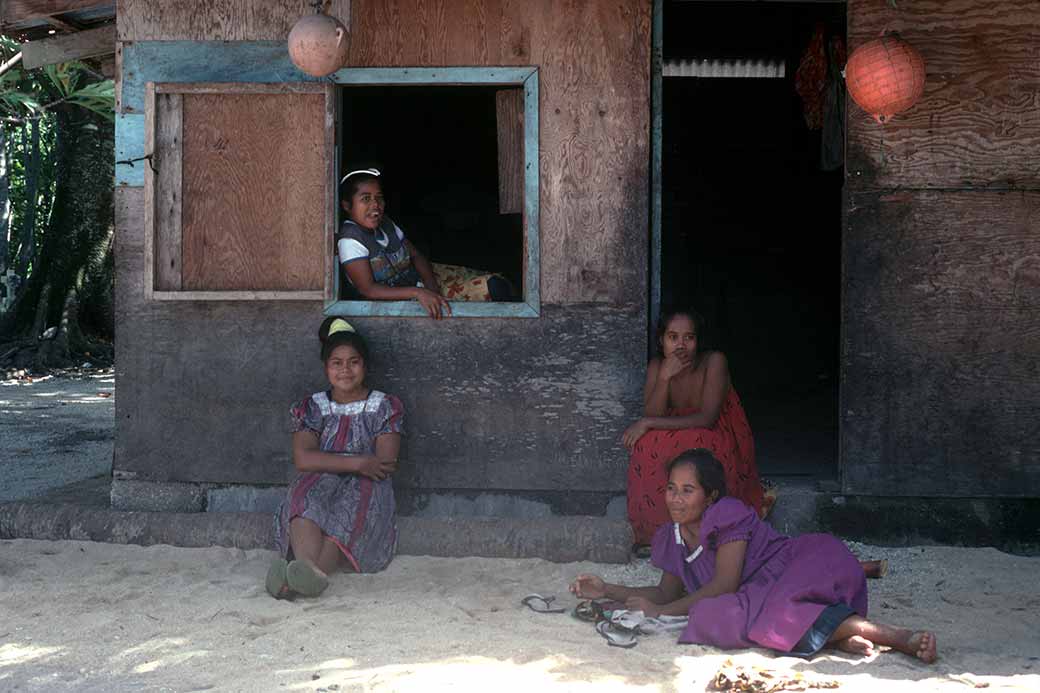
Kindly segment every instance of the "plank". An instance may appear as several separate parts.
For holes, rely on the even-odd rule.
[[[0,6],[0,22],[5,26],[16,25],[23,22],[55,15],[84,10],[112,7],[115,3],[111,1],[107,2],[99,2],[95,0],[5,0]]]
[[[310,301],[321,300],[325,294],[320,291],[264,291],[238,290],[228,291],[214,290],[192,291],[159,291],[151,293],[151,299],[157,301],[171,301],[188,302],[211,301]]]
[[[113,54],[115,50],[115,25],[108,25],[71,34],[36,40],[21,44],[23,67],[28,70],[51,64],[56,64],[95,56]]]
[[[844,258],[844,291],[842,357],[841,449],[846,493],[903,496],[1025,496],[1040,488],[1040,408],[1040,313],[1035,309],[1040,303],[1040,192],[965,191],[961,192],[916,191],[895,193],[849,193]]]
[[[255,94],[224,94],[204,93],[183,95],[183,139],[182,288],[189,291],[324,291],[327,156],[333,155],[325,150],[326,99],[323,91],[317,93]]]
[[[154,204],[154,291],[179,291],[182,287],[182,227],[183,209],[182,180],[183,98],[181,94],[157,93],[155,101],[155,137],[152,162],[157,170]]]
[[[157,179],[157,169],[150,166],[144,170],[144,199],[143,260],[143,275],[142,282],[144,295],[149,298],[154,288],[155,244],[158,210],[156,205]],[[156,147],[156,97],[153,83],[147,83],[144,98],[147,112],[144,118],[144,143],[142,149],[146,152],[154,152]],[[117,237],[119,235],[117,222]]]
[[[514,214],[523,212],[524,176],[524,164],[523,157],[524,143],[523,138],[524,94],[521,88],[500,90],[496,92],[496,107],[498,162],[499,214]]]
[[[852,50],[887,29],[894,30],[921,52],[926,64],[926,90],[918,104],[882,127],[849,100],[847,173],[849,184],[859,189],[992,187],[997,188],[1040,188],[1040,110],[1036,106],[1040,69],[1036,48],[1040,41],[1040,8],[1034,0],[920,0],[888,4],[871,0],[850,0],[848,6],[849,45]]]
[[[117,113],[115,119],[115,158],[117,162],[135,160],[145,155],[144,140],[144,116],[140,114],[121,114]],[[144,170],[148,165],[148,161],[135,161],[131,164],[125,163],[117,163],[115,167],[115,186],[144,186]]]
[[[303,16],[313,12],[309,2],[293,2],[262,0],[179,0],[175,2],[162,2],[154,0],[117,0],[118,37],[120,41],[191,40],[217,40],[240,41],[275,40],[284,42],[294,24]],[[351,0],[326,0],[325,13],[338,18],[349,28],[351,19]]]
[[[120,112],[143,112],[145,84],[149,82],[236,82],[281,83],[317,81],[298,70],[290,61],[284,41],[253,42],[229,45],[223,42],[151,41],[122,45],[122,76]]]

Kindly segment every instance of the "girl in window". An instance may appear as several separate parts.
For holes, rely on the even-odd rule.
[[[373,300],[417,300],[434,320],[451,315],[449,300],[484,301],[512,301],[512,288],[502,276],[461,267],[431,263],[406,237],[404,233],[385,213],[385,204],[379,170],[371,168],[349,171],[340,181],[341,205],[348,217],[342,225],[336,239],[337,254],[346,280],[361,297]]]

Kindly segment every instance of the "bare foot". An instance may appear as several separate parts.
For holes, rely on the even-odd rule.
[[[858,635],[854,635],[839,641],[835,644],[841,651],[864,656],[870,656],[874,654],[874,644],[869,640]]]
[[[888,568],[888,561],[883,559],[881,560],[877,560],[861,561],[860,564],[866,577],[869,578],[880,579],[886,575]]]
[[[916,631],[911,634],[902,645],[895,648],[909,655],[914,656],[924,662],[929,664],[934,663],[937,658],[937,639],[933,633],[925,631]]]

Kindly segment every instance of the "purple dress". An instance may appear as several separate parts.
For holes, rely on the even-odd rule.
[[[678,642],[704,644],[726,649],[764,647],[787,653],[811,654],[820,648],[842,619],[854,613],[867,617],[867,591],[864,573],[858,562],[841,541],[828,534],[812,534],[791,538],[779,534],[748,506],[733,497],[724,497],[708,508],[703,515],[699,537],[702,549],[694,559],[698,547],[689,550],[678,534],[676,524],[670,523],[659,528],[652,541],[652,564],[681,579],[691,595],[714,577],[717,547],[734,540],[748,542],[738,591],[702,600],[690,607],[688,624]]]
[[[281,555],[287,556],[290,549],[288,526],[293,518],[304,517],[313,521],[336,543],[356,572],[376,572],[388,566],[396,547],[395,503],[391,478],[375,481],[361,475],[307,472],[297,474],[275,518],[275,532]],[[291,406],[292,432],[310,431],[318,435],[320,451],[355,455],[374,453],[376,437],[389,433],[401,433],[403,429],[403,407],[396,397],[372,389],[365,400],[341,404],[332,400],[326,392],[320,392]]]

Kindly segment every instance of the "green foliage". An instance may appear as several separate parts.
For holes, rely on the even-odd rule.
[[[0,250],[7,253],[7,266],[16,266],[19,256],[32,258],[23,275],[19,296],[25,299],[19,307],[15,330],[25,330],[26,314],[30,318],[44,284],[54,287],[46,312],[52,316],[64,301],[67,286],[83,287],[79,302],[102,302],[101,313],[111,311],[111,217],[114,105],[114,83],[100,78],[85,62],[73,61],[25,71],[19,63],[0,76],[0,124],[7,161],[6,178],[0,184],[8,187],[11,204],[10,215],[0,226]],[[21,49],[17,42],[0,35],[0,62],[5,62]],[[3,329],[4,316],[0,316],[0,333]],[[7,321],[16,320],[12,310]]]

